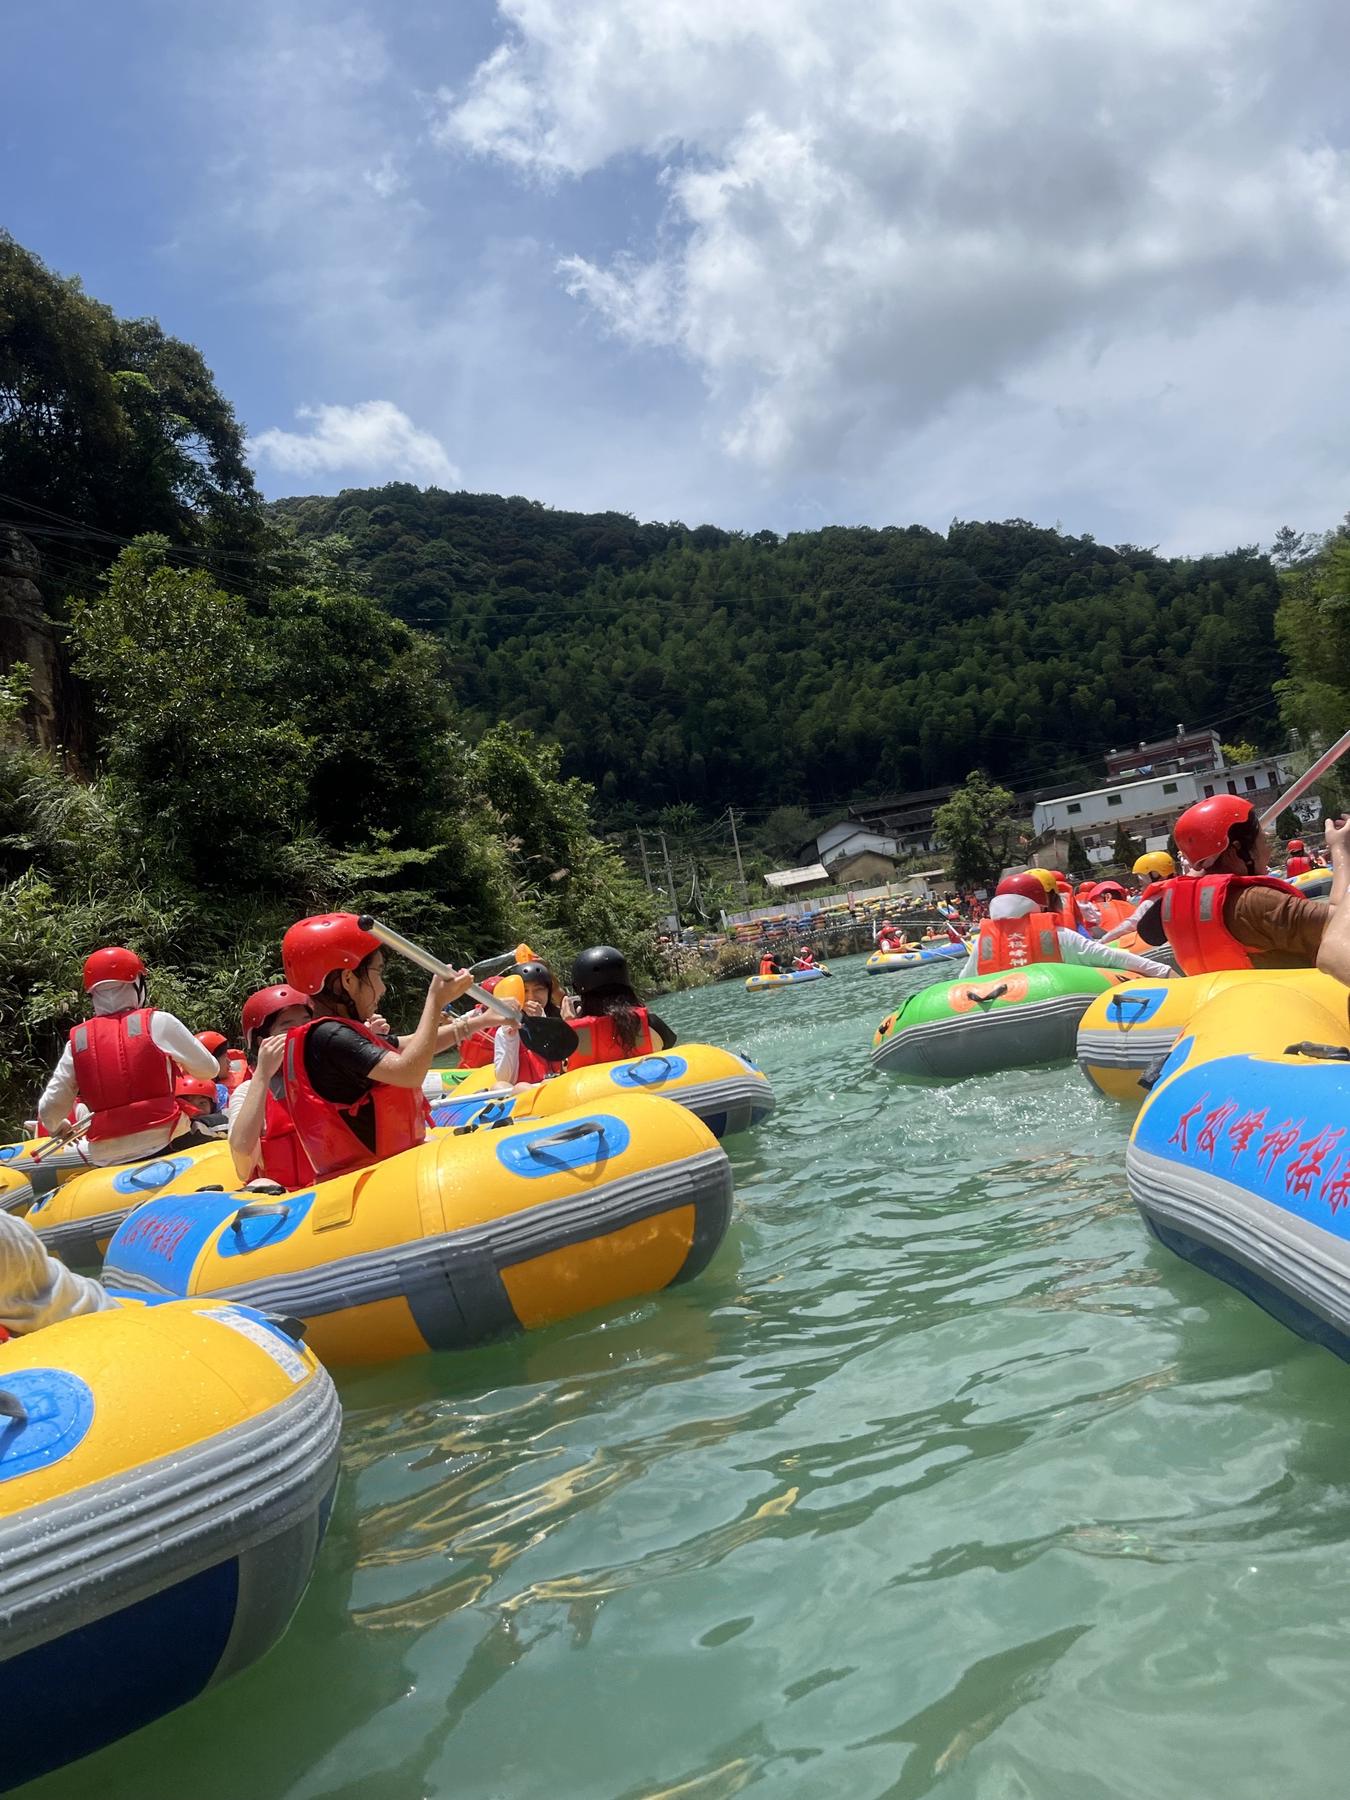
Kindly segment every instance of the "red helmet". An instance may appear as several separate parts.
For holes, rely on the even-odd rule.
[[[1017,896],[1032,900],[1038,908],[1044,909],[1047,896],[1045,886],[1038,877],[1029,873],[1023,873],[1006,876],[1000,881],[995,891],[996,897]]]
[[[83,972],[83,987],[87,993],[97,984],[104,981],[133,981],[146,976],[146,966],[136,953],[121,947],[107,947],[92,953],[85,962]]]
[[[1287,847],[1289,853],[1294,854],[1302,854],[1306,851],[1304,841],[1300,838],[1294,838],[1289,840]]]
[[[1092,899],[1114,898],[1123,900],[1127,898],[1126,891],[1120,882],[1113,880],[1106,880],[1096,885],[1092,892]]]
[[[262,1029],[273,1016],[285,1009],[299,1005],[311,1011],[310,996],[296,987],[283,983],[258,990],[247,999],[242,1010],[241,1021],[244,1037],[248,1039],[261,1033]]]
[[[1228,849],[1230,829],[1250,823],[1256,816],[1252,803],[1244,797],[1224,794],[1203,800],[1191,806],[1179,817],[1174,828],[1175,841],[1182,854],[1194,867],[1206,867]]]
[[[282,939],[282,960],[287,983],[310,995],[318,994],[329,974],[342,969],[355,969],[382,945],[373,934],[361,929],[357,915],[350,913],[332,913],[307,917],[292,925]]]
[[[175,1080],[174,1095],[181,1098],[199,1098],[208,1100],[213,1111],[218,1103],[218,1096],[215,1082],[209,1079],[181,1075]]]
[[[227,1046],[227,1039],[224,1034],[216,1031],[209,1030],[195,1033],[197,1039],[203,1046],[217,1056],[221,1050]]]

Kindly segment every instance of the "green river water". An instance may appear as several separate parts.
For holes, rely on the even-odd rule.
[[[779,1103],[773,1123],[731,1143],[738,1202],[730,1236],[709,1272],[689,1287],[475,1354],[429,1358],[345,1379],[344,1485],[313,1585],[280,1648],[236,1681],[117,1747],[22,1791],[25,1800],[287,1799],[716,1800],[754,1788],[771,1796],[967,1800],[1271,1800],[1345,1792],[1350,1734],[1340,1690],[1350,1646],[1350,1458],[1345,1441],[1346,1367],[1150,1242],[1124,1190],[1127,1120],[1068,1069],[1009,1074],[942,1089],[906,1088],[868,1069],[869,1035],[908,977],[868,977],[854,958],[829,981],[757,996],[732,983],[660,1003],[683,1036],[742,1049],[769,1072]]]

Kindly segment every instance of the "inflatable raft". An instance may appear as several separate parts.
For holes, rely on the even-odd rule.
[[[306,1320],[308,1341],[327,1363],[362,1363],[475,1345],[690,1280],[705,1268],[726,1234],[732,1198],[731,1164],[707,1128],[684,1107],[637,1093],[591,1109],[575,1108],[537,1125],[524,1120],[480,1118],[375,1166],[276,1199],[215,1192],[166,1194],[145,1203],[117,1230],[108,1249],[103,1279],[115,1291],[153,1297],[215,1295]]]
[[[73,1761],[147,1724],[257,1660],[283,1633],[309,1579],[337,1481],[341,1413],[331,1378],[290,1331],[250,1311],[192,1303],[151,1308],[134,1306],[65,1321],[0,1346],[0,1678],[5,1697],[1,1773],[5,1790]]]
[[[1093,1001],[1078,1026],[1076,1059],[1088,1080],[1106,1096],[1137,1108],[1143,1101],[1171,1050],[1184,1034],[1198,1008],[1226,989],[1258,981],[1276,985],[1306,983],[1312,970],[1271,971],[1229,970],[1198,976],[1156,980],[1134,977]]]
[[[1329,899],[1331,891],[1333,875],[1330,868],[1315,868],[1290,878],[1291,882],[1305,897],[1315,899]]]
[[[969,953],[969,946],[945,940],[936,947],[913,949],[901,952],[876,951],[869,956],[865,965],[866,972],[873,973],[906,970],[932,963],[949,961],[956,958],[964,959]]]
[[[227,1146],[222,1142],[166,1152],[163,1156],[136,1163],[103,1168],[88,1168],[56,1189],[33,1200],[26,1217],[50,1252],[76,1271],[98,1271],[109,1241],[120,1224],[146,1200],[165,1193],[184,1193],[211,1186],[228,1190],[236,1185],[236,1174]]]
[[[947,1080],[1073,1058],[1078,1021],[1095,998],[1117,983],[1118,977],[1108,970],[1062,963],[1041,963],[1018,969],[942,982],[909,995],[875,1032],[871,1053],[873,1068],[902,1076]]]
[[[86,1154],[74,1145],[51,1148],[49,1139],[34,1139],[0,1147],[0,1211],[24,1212],[35,1198],[51,1192],[59,1185],[90,1166]],[[44,1149],[46,1154],[34,1155]]]
[[[747,992],[755,992],[777,988],[804,984],[830,977],[830,970],[822,966],[807,970],[791,971],[774,975],[756,975],[747,979],[745,984]]]
[[[1324,977],[1301,972],[1297,983],[1255,977],[1220,992],[1198,1009],[1138,1116],[1126,1158],[1130,1193],[1154,1235],[1175,1253],[1238,1289],[1295,1331],[1350,1360],[1350,1042],[1345,989]]]
[[[494,1088],[491,1067],[465,1072],[462,1080],[442,1096],[431,1100],[433,1118],[437,1126],[455,1129],[480,1117],[485,1107],[490,1109],[488,1123],[502,1117],[543,1120],[571,1107],[602,1105],[619,1096],[646,1093],[676,1101],[702,1120],[717,1139],[760,1125],[774,1110],[775,1096],[766,1076],[751,1062],[733,1053],[711,1045],[683,1044],[672,1049],[565,1073],[518,1093]]]

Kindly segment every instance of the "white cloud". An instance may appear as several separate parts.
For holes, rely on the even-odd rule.
[[[1306,0],[1296,19],[1273,0],[832,0],[500,0],[509,33],[460,93],[442,94],[438,139],[553,184],[637,155],[665,182],[669,216],[657,240],[633,253],[563,256],[562,280],[622,342],[677,348],[704,376],[726,451],[763,475],[867,468],[978,392],[1000,409],[1023,378],[1049,408],[1076,400],[1056,379],[1076,380],[1112,347],[1148,346],[1148,390],[1187,375],[1197,340],[1236,308],[1253,307],[1266,328],[1246,337],[1247,352],[1275,366],[1317,291],[1344,288],[1350,263],[1350,159],[1345,150],[1340,80],[1350,46],[1350,13],[1335,0]],[[1231,369],[1191,396],[1234,420],[1237,402]]]
[[[307,475],[336,472],[364,476],[376,481],[403,479],[449,488],[459,484],[460,474],[436,436],[415,426],[407,414],[389,400],[372,400],[350,406],[332,405],[299,408],[296,417],[313,422],[309,431],[293,432],[273,427],[249,439],[249,454],[286,473]]]

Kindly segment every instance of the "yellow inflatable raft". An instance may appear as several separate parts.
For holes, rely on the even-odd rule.
[[[33,1200],[26,1217],[50,1252],[76,1270],[97,1272],[114,1231],[129,1214],[148,1199],[160,1194],[192,1192],[204,1187],[234,1188],[237,1177],[224,1140],[183,1150],[169,1150],[161,1157],[132,1164],[86,1170],[54,1190]]]
[[[1104,1095],[1136,1108],[1141,1105],[1161,1065],[1186,1032],[1195,1013],[1212,998],[1231,987],[1259,982],[1286,986],[1328,981],[1311,970],[1267,971],[1233,970],[1168,979],[1132,978],[1094,1000],[1078,1025],[1077,1060],[1085,1076]]]
[[[1126,1157],[1130,1192],[1151,1230],[1168,1248],[1245,1294],[1289,1327],[1350,1361],[1350,1031],[1346,989],[1323,975],[1300,971],[1278,977],[1252,971],[1199,1006],[1139,1113]]]
[[[53,1190],[90,1166],[86,1155],[75,1144],[53,1148],[50,1139],[32,1139],[0,1147],[0,1211],[23,1214],[34,1199]]]
[[[436,1125],[453,1129],[480,1118],[485,1107],[490,1109],[484,1123],[504,1117],[544,1120],[572,1107],[602,1105],[619,1096],[645,1092],[676,1101],[700,1118],[719,1139],[760,1124],[774,1111],[775,1097],[767,1077],[751,1061],[716,1046],[693,1043],[641,1056],[567,1072],[516,1094],[496,1087],[491,1066],[466,1072],[443,1096],[429,1098]]]
[[[467,1347],[689,1280],[703,1270],[725,1236],[733,1194],[729,1161],[706,1127],[683,1107],[644,1094],[561,1113],[544,1123],[476,1121],[461,1133],[445,1132],[381,1164],[275,1200],[214,1192],[169,1194],[147,1201],[117,1230],[108,1249],[104,1279],[113,1290],[140,1295],[217,1295],[306,1320],[308,1341],[327,1363],[379,1362],[429,1350]]]
[[[0,1681],[5,1697],[1,1773],[6,1791],[128,1734],[255,1661],[281,1637],[309,1579],[337,1481],[340,1410],[331,1379],[294,1335],[252,1311],[190,1302],[156,1307],[130,1306],[67,1321],[0,1345]]]

